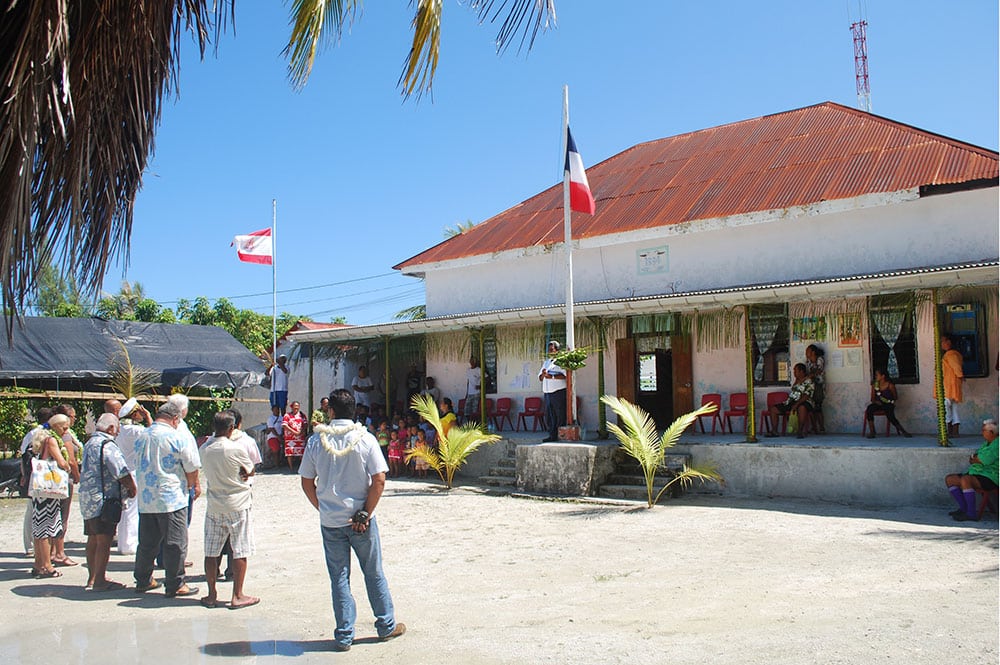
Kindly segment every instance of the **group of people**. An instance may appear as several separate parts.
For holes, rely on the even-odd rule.
[[[106,576],[111,549],[116,537],[120,554],[134,555],[135,590],[140,593],[163,587],[167,598],[193,596],[200,590],[186,583],[188,532],[193,502],[201,496],[200,473],[206,480],[205,565],[208,594],[200,600],[208,608],[217,604],[218,560],[226,550],[231,553],[232,609],[258,604],[260,599],[243,593],[247,558],[254,550],[251,513],[251,479],[261,458],[255,441],[239,429],[243,417],[235,408],[214,415],[213,434],[200,448],[186,423],[188,397],[177,394],[164,401],[153,416],[132,398],[124,404],[115,399],[107,400],[92,433],[81,447],[70,429],[76,415],[59,406],[54,414],[44,407],[37,414],[39,423],[27,436],[29,456],[55,461],[77,487],[85,537],[88,574],[86,587],[96,592],[124,589],[125,585]],[[62,550],[68,516],[59,499],[32,498],[30,505],[34,558],[33,577],[52,578],[63,576],[56,567],[77,565]],[[155,581],[154,570],[158,566],[164,570],[164,582]]]
[[[87,541],[88,589],[98,592],[120,590],[126,585],[108,578],[107,569],[114,538],[117,534],[120,548],[130,540],[124,517],[131,503],[138,509],[137,536],[133,573],[136,594],[163,588],[167,598],[196,596],[201,591],[185,580],[191,510],[205,484],[204,562],[207,592],[199,602],[209,609],[220,605],[218,586],[223,554],[229,552],[232,595],[227,607],[234,610],[256,605],[261,600],[244,592],[248,558],[255,553],[251,486],[261,457],[254,439],[240,430],[241,413],[231,408],[213,416],[212,433],[199,447],[185,421],[189,401],[182,395],[173,395],[151,415],[134,400],[108,400],[92,434],[79,449],[70,442],[72,417],[64,412],[73,408],[39,409],[38,424],[24,437],[29,455],[53,461],[76,480]],[[352,644],[357,611],[350,589],[351,550],[355,552],[364,574],[379,641],[403,636],[407,627],[396,621],[392,599],[381,563],[381,549],[375,512],[382,494],[388,469],[376,438],[358,422],[352,393],[339,389],[323,400],[324,418],[314,420],[314,431],[303,451],[299,471],[303,493],[319,514],[336,621],[334,650],[347,652]],[[55,565],[78,565],[66,556],[59,543],[66,533],[60,499],[31,499],[29,511],[34,554],[33,575],[37,578],[61,577]],[[158,564],[164,570],[162,583],[153,575]]]
[[[810,424],[819,432],[824,431],[823,416],[823,404],[825,393],[825,359],[823,349],[812,343],[806,349],[806,362],[793,365],[793,380],[788,396],[783,402],[771,405],[768,412],[770,425],[767,437],[779,436],[778,421],[780,417],[794,414],[796,418],[795,433],[798,438],[804,438]],[[962,402],[962,390],[964,379],[961,353],[954,348],[955,342],[951,334],[944,334],[939,341],[943,352],[941,365],[944,391],[945,416],[948,437],[958,437],[960,421],[957,405]],[[898,394],[895,385],[884,368],[875,368],[871,389],[870,402],[864,413],[868,438],[875,438],[874,416],[883,414],[900,435],[908,438],[912,436],[899,421],[895,413]]]
[[[285,459],[290,470],[294,470],[294,463],[302,458],[305,448],[308,422],[301,410],[301,404],[297,401],[288,402],[289,369],[287,364],[288,358],[283,354],[278,356],[275,365],[269,370],[270,386],[269,399],[271,414],[267,420],[265,432],[266,444],[274,456]]]

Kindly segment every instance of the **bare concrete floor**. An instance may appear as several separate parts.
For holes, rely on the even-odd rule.
[[[359,571],[353,585],[359,609],[358,638],[350,653],[330,653],[333,619],[316,515],[300,492],[298,478],[285,472],[259,476],[255,489],[257,554],[250,559],[247,592],[262,597],[261,605],[236,611],[203,608],[194,599],[166,599],[160,591],[138,596],[131,589],[109,593],[84,592],[86,569],[63,568],[64,578],[36,581],[27,574],[32,564],[20,550],[24,500],[0,500],[0,663],[281,663],[286,662],[516,664],[677,663],[817,663],[996,664],[998,660],[998,522],[956,523],[943,510],[916,508],[876,511],[820,503],[693,496],[648,510],[631,505],[537,500],[490,495],[473,488],[445,492],[436,483],[392,480],[378,512],[387,571],[399,618],[410,627],[405,637],[377,644]],[[188,558],[195,562],[190,582],[203,587],[203,502],[197,502]],[[69,532],[71,556],[84,560],[82,524],[75,506]],[[131,585],[131,557],[112,555],[111,577]],[[220,585],[226,600],[231,585]]]

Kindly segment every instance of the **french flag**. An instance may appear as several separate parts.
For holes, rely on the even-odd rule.
[[[592,215],[596,212],[595,200],[591,192],[581,157],[577,149],[571,133],[567,125],[567,150],[565,162],[565,172],[569,174],[570,202],[571,211],[586,213]]]
[[[237,254],[240,261],[259,264],[271,265],[273,260],[272,235],[272,229],[268,228],[263,230],[255,231],[249,234],[235,236],[234,241],[231,246],[235,245],[237,249]]]

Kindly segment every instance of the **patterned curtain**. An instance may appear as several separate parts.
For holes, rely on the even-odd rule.
[[[876,330],[888,347],[889,351],[887,366],[887,372],[889,377],[894,380],[899,378],[899,372],[898,363],[895,351],[895,347],[901,332],[907,313],[905,309],[879,309],[873,311],[871,319]]]
[[[751,324],[756,342],[757,348],[757,359],[754,368],[754,377],[755,381],[763,381],[764,363],[764,355],[768,349],[772,346],[779,326],[785,319],[782,317],[776,317],[771,316],[757,318],[751,317]]]

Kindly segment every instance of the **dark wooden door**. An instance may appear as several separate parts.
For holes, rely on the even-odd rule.
[[[616,383],[615,394],[620,398],[635,403],[636,383],[635,370],[636,356],[634,339],[628,338],[622,338],[615,341],[616,357]]]
[[[694,411],[693,388],[693,380],[691,340],[690,336],[674,335],[670,339],[672,358],[673,418]]]

